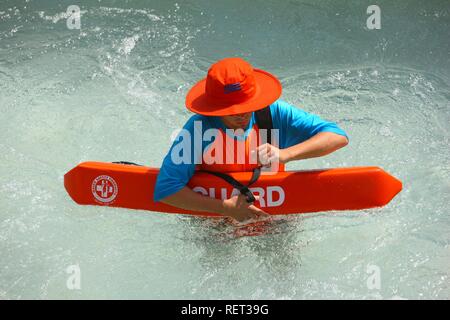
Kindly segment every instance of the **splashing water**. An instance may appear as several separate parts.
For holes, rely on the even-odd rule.
[[[381,30],[367,30],[367,5],[359,1],[264,1],[264,6],[248,1],[213,2],[204,0],[174,1],[84,1],[81,10],[81,30],[71,30],[66,27],[68,1],[7,0],[0,3],[0,129],[0,298],[218,298],[225,299],[376,298],[449,298],[450,227],[450,78],[449,10],[448,1],[378,1],[382,15]],[[82,160],[110,161],[127,160],[158,167],[169,147],[171,131],[181,127],[190,115],[183,105],[186,91],[207,73],[210,63],[227,56],[240,56],[280,77],[284,100],[339,124],[350,136],[350,145],[330,156],[288,164],[289,169],[377,165],[403,180],[404,190],[386,207],[370,210],[301,215],[249,226],[232,226],[224,221],[100,207],[79,207],[71,201],[63,188],[63,174]],[[69,266],[78,266],[81,274],[80,289],[68,288]],[[380,287],[367,286],[373,270],[379,270]]]

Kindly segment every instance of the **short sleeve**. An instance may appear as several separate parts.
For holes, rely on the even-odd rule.
[[[197,115],[191,117],[175,139],[169,151],[165,157],[161,166],[156,182],[154,190],[154,201],[157,202],[164,198],[177,192],[183,188],[189,181],[195,172],[196,160],[201,154],[202,150],[202,146],[195,146],[193,141],[195,136],[194,132],[199,129],[195,126],[195,121],[202,121]],[[195,134],[203,134],[198,132]]]
[[[307,140],[320,132],[332,132],[344,136],[348,138],[347,134],[334,122],[326,121],[315,115],[295,107],[281,100],[279,100],[270,105],[274,128],[279,129],[280,148],[287,148]]]

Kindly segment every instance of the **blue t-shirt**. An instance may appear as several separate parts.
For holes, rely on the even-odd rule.
[[[204,132],[209,129],[221,129],[225,132],[226,128],[220,117],[203,116],[195,114],[189,119],[183,128],[183,130],[174,141],[168,153],[164,159],[156,182],[154,194],[154,201],[158,201],[177,192],[185,186],[194,174],[196,165],[201,160],[203,153],[212,141],[194,141],[195,139],[190,137],[203,137]],[[273,129],[279,129],[279,148],[284,149],[300,143],[321,132],[331,132],[348,137],[345,132],[334,123],[322,120],[319,116],[308,113],[291,105],[282,100],[278,100],[269,106],[273,123]],[[245,139],[255,124],[255,113],[253,113],[250,121],[243,135],[234,137],[237,139]],[[180,148],[180,143],[187,143],[192,146],[186,153],[186,149]],[[180,158],[174,161],[172,154],[173,150]],[[183,158],[185,161],[178,160]],[[201,126],[198,125],[200,120]]]

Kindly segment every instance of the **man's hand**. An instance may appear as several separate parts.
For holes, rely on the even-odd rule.
[[[251,203],[248,203],[245,196],[241,194],[233,196],[231,198],[224,200],[211,198],[198,193],[187,187],[183,187],[180,191],[161,200],[161,202],[177,207],[188,210],[196,211],[217,213],[224,216],[232,218],[240,222],[252,219],[263,220],[269,216],[271,216]],[[259,201],[259,196],[255,196],[255,200]]]
[[[252,219],[261,219],[269,217],[270,215],[262,210],[258,208],[251,203],[248,203],[245,196],[241,194],[232,197],[223,201],[223,210],[222,214],[233,218],[238,221],[241,222]],[[255,200],[259,200],[259,196],[255,196]]]
[[[284,163],[288,162],[288,152],[284,149],[280,149],[268,143],[263,144],[257,147],[258,157],[258,164],[259,164],[266,167],[270,167],[272,163]]]

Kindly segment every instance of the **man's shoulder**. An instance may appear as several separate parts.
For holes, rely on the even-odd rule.
[[[274,112],[285,112],[289,111],[293,109],[300,109],[295,106],[289,103],[284,100],[280,99],[278,99],[270,105],[271,111]]]
[[[277,108],[290,107],[291,105],[284,100],[280,99],[278,99],[269,106],[272,108]]]
[[[293,113],[300,111],[300,112],[305,111],[281,99],[279,99],[270,105],[270,107],[272,116],[277,116],[281,117],[288,116],[292,116],[292,112]]]

